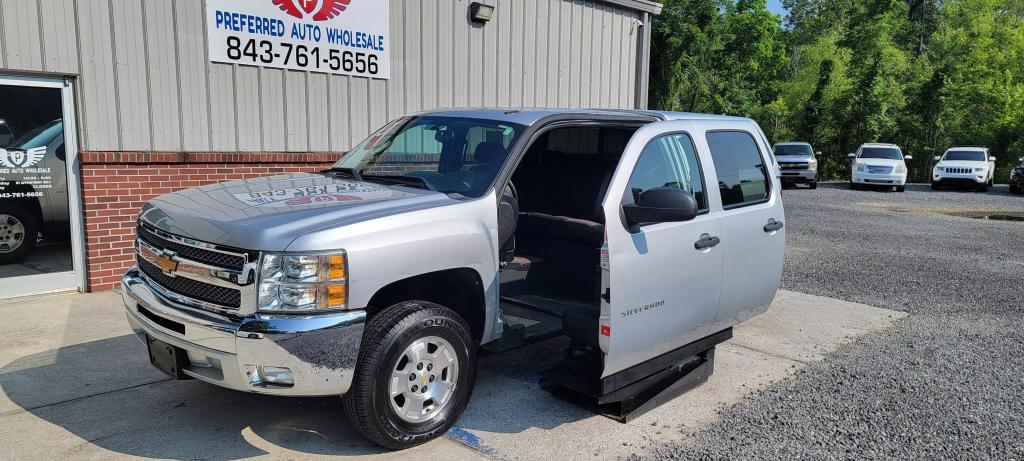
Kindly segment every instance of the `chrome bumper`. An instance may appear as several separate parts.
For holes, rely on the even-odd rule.
[[[177,304],[153,291],[138,270],[133,268],[122,277],[122,295],[129,324],[144,345],[147,335],[181,349],[187,353],[188,367],[181,370],[186,375],[220,386],[242,391],[277,395],[304,396],[341,395],[348,391],[353,377],[365,320],[365,311],[349,311],[337,314],[300,317],[253,315],[239,320]],[[256,370],[258,366],[288,368],[292,373],[294,384],[290,386],[268,385],[260,381]],[[140,307],[149,313],[144,315]]]
[[[902,186],[906,184],[907,173],[874,174],[863,172],[855,172],[852,176],[853,182],[863,184],[883,185],[894,186]]]
[[[808,182],[817,180],[817,170],[803,169],[782,169],[780,177],[782,181],[786,182],[801,181]]]

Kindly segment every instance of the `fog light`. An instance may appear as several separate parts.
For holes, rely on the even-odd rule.
[[[250,379],[252,385],[257,387],[262,386],[290,387],[294,386],[294,380],[293,375],[290,369],[281,367],[276,367],[259,365],[255,369]]]

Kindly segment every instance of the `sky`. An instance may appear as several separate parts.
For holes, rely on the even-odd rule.
[[[786,12],[782,6],[780,0],[767,0],[767,6],[770,11],[785,18]]]

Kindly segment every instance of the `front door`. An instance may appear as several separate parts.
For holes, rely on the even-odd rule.
[[[603,262],[605,294],[602,304],[600,343],[606,357],[602,378],[682,346],[709,334],[719,302],[723,259],[721,249],[711,246],[696,247],[696,242],[719,236],[721,231],[717,216],[709,207],[708,185],[716,186],[711,158],[695,148],[692,122],[686,121],[666,121],[648,125],[637,131],[629,142],[613,178],[603,205],[606,221],[607,247]],[[692,221],[659,223],[629,226],[622,216],[622,204],[635,203],[640,193],[653,187],[678,187],[693,195],[702,211]]]

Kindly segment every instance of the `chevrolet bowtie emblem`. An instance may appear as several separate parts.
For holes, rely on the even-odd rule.
[[[156,262],[158,266],[162,269],[165,274],[170,275],[177,270],[178,266],[178,262],[173,260],[174,252],[166,252],[159,255]]]

